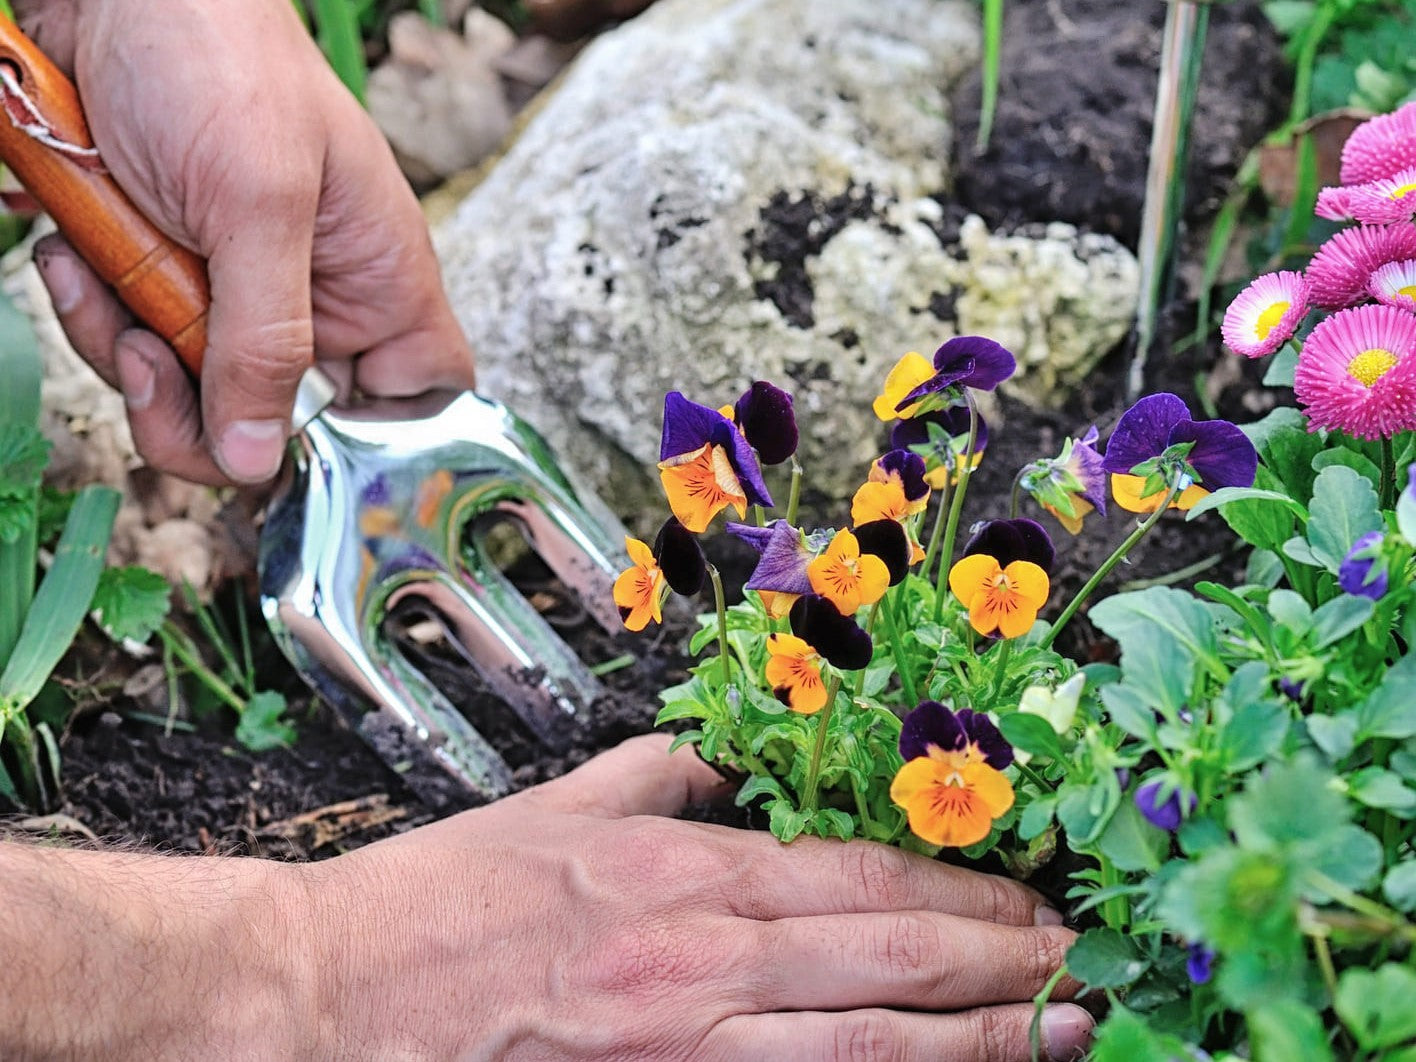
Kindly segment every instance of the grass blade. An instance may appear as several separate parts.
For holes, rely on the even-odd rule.
[[[981,153],[987,149],[996,109],[1001,68],[1001,53],[1003,18],[1003,0],[983,0],[983,35],[982,90],[979,125],[975,146],[976,153]]]
[[[1201,283],[1199,289],[1195,331],[1191,341],[1193,345],[1203,346],[1209,335],[1213,292],[1245,205],[1259,184],[1259,155],[1257,150],[1252,150],[1245,159],[1234,179],[1232,186],[1214,222],[1206,252]]]
[[[356,13],[347,0],[314,0],[317,40],[332,68],[362,105],[365,101],[367,67]]]
[[[28,318],[15,307],[8,297],[0,294],[0,403],[0,429],[14,424],[25,430],[36,430],[40,412],[42,363],[35,334]],[[14,542],[0,542],[0,668],[8,661],[34,593],[37,543],[36,538],[37,521],[33,520]],[[33,509],[38,510],[38,487],[32,494]]]
[[[52,565],[34,597],[13,652],[0,677],[0,719],[9,719],[23,710],[35,696],[71,644],[87,612],[104,565],[104,556],[121,496],[113,489],[95,485],[83,489],[76,498],[58,545]]]

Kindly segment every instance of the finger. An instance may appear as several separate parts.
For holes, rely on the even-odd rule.
[[[595,757],[570,773],[511,797],[509,801],[532,803],[545,810],[615,818],[633,815],[673,815],[688,804],[721,798],[731,787],[690,748],[682,748],[669,756],[670,734],[652,734],[633,738]]]
[[[1037,995],[1062,966],[1076,934],[1061,927],[1020,927],[925,911],[783,919],[761,924],[756,933],[761,1010],[838,1009],[885,1006],[927,1010],[950,1010],[1028,1000]],[[1054,990],[1054,998],[1071,999],[1081,986],[1066,977]]]
[[[449,327],[422,330],[404,335],[372,348],[356,361],[356,377],[360,390],[371,395],[396,396],[420,393],[430,389],[471,390],[475,385],[474,359],[469,345],[455,325]]]
[[[936,1015],[879,1010],[856,1010],[838,1013],[804,1012],[733,1016],[717,1024],[706,1039],[699,1056],[717,1062],[771,1058],[782,1062],[830,1060],[885,1059],[899,1062],[1027,1062],[1033,1057],[1030,1035],[1036,1009],[1030,1004],[1018,1004]],[[1057,1062],[1082,1058],[1090,1043],[1094,1019],[1079,1007],[1068,1004],[1047,1005],[1038,1024],[1043,1058]]]
[[[893,847],[867,841],[837,842],[802,836],[785,847],[765,832],[724,831],[721,842],[729,851],[728,865],[737,870],[723,878],[723,900],[735,914],[760,920],[873,911],[932,911],[1013,926],[1061,926],[1063,918],[1039,893],[1017,881],[945,864]]]
[[[56,316],[74,349],[112,386],[119,386],[114,359],[115,341],[121,332],[132,326],[133,318],[108,287],[77,253],[64,237],[53,233],[36,242],[33,254],[37,270],[49,293]]]
[[[206,357],[201,380],[203,421],[215,461],[233,482],[258,483],[271,479],[279,469],[290,428],[291,411],[300,376],[314,360],[310,296],[310,256],[318,181],[294,180],[255,199],[232,203],[208,260],[212,296]]]
[[[72,77],[75,46],[74,37],[75,12],[72,0],[13,0],[11,7],[17,23],[29,38],[67,75]]]
[[[202,425],[197,396],[190,377],[172,350],[155,335],[140,329],[130,329],[117,336],[114,355],[116,378],[124,397],[135,446],[149,464],[197,483],[226,484],[228,479],[212,461],[202,445]]]

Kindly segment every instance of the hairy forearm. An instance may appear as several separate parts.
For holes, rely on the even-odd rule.
[[[287,867],[251,860],[170,857],[63,850],[0,842],[0,1058],[17,1059],[301,1058],[317,1052],[311,962],[296,938],[298,912],[282,915],[297,880]]]

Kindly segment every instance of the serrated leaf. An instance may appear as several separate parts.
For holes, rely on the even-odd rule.
[[[170,609],[171,586],[162,575],[142,567],[106,568],[101,574],[95,590],[91,607],[104,631],[115,640],[131,639],[140,642],[146,642],[166,618]]]
[[[1360,536],[1371,531],[1380,530],[1384,525],[1376,492],[1369,481],[1347,466],[1331,466],[1319,473],[1315,480],[1306,533],[1313,552],[1332,571],[1336,571],[1342,559]]]
[[[769,808],[769,830],[780,841],[787,843],[799,836],[807,825],[809,817],[808,813],[796,809],[788,801],[774,801]]]
[[[281,694],[271,691],[262,691],[249,698],[241,714],[235,733],[236,740],[253,752],[263,752],[279,747],[287,747],[294,743],[296,736],[294,728],[280,719],[287,707],[285,699]]]
[[[1093,624],[1117,640],[1122,647],[1121,666],[1126,683],[1158,707],[1175,711],[1189,703],[1197,660],[1215,654],[1217,633],[1214,614],[1199,600],[1184,592],[1166,587],[1150,587],[1143,590],[1114,595],[1093,605],[1088,616]]]
[[[856,834],[855,823],[850,815],[838,809],[819,809],[810,820],[815,834],[822,837],[836,837],[844,841],[850,841]]]
[[[1082,934],[1072,945],[1067,954],[1066,963],[1071,976],[1092,988],[1122,988],[1136,982],[1151,965],[1129,938],[1110,928],[1093,928]]]

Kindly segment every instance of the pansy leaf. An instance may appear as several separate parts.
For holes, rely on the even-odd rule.
[[[1029,841],[1043,833],[1051,824],[1055,816],[1057,805],[1057,797],[1049,794],[1037,798],[1025,807],[1019,819],[1018,834],[1022,840]]]
[[[1320,472],[1325,468],[1340,465],[1351,468],[1375,487],[1381,482],[1381,476],[1378,467],[1368,458],[1361,454],[1343,447],[1322,450],[1314,456],[1312,464],[1315,471]]]
[[[1057,734],[1050,722],[1041,716],[1019,712],[1012,712],[1001,717],[998,727],[1005,739],[1015,748],[1034,755],[1044,756],[1057,760],[1063,759],[1063,751]]]
[[[1323,844],[1303,849],[1303,855],[1310,869],[1353,891],[1364,891],[1377,881],[1383,867],[1384,855],[1381,843],[1376,837],[1356,825],[1348,823],[1336,830]],[[1305,890],[1306,897],[1315,902],[1323,902],[1330,898],[1324,888],[1314,886]]]
[[[1170,835],[1147,822],[1132,800],[1123,800],[1096,842],[1097,848],[1120,870],[1127,872],[1157,871],[1170,845]]]
[[[1388,811],[1400,818],[1410,818],[1416,811],[1416,791],[1406,786],[1399,775],[1383,768],[1373,766],[1359,770],[1348,777],[1347,781],[1350,795],[1361,804]]]
[[[1150,966],[1150,962],[1142,955],[1134,942],[1116,930],[1100,927],[1087,930],[1071,945],[1066,957],[1067,970],[1074,978],[1092,988],[1122,988],[1137,981]]]
[[[1282,553],[1290,559],[1307,566],[1321,568],[1327,567],[1327,562],[1313,550],[1306,538],[1296,536],[1284,542],[1281,547]],[[1337,570],[1334,564],[1333,571]]]
[[[1312,611],[1306,600],[1294,591],[1283,588],[1274,590],[1269,596],[1267,604],[1269,613],[1278,624],[1301,636],[1305,635],[1312,629]]]
[[[1373,614],[1377,603],[1367,597],[1345,594],[1324,603],[1312,616],[1312,645],[1315,650],[1326,648],[1362,626]]]
[[[1154,1030],[1144,1019],[1120,1006],[1113,1006],[1106,1019],[1096,1030],[1096,1037],[1090,1057],[1095,1062],[1135,1062],[1139,1059],[1182,1059],[1190,1053],[1183,1041],[1174,1036]]]
[[[1059,792],[1058,821],[1067,832],[1070,843],[1073,847],[1093,844],[1121,802],[1120,785],[1099,783],[1091,785],[1067,784]]]
[[[1379,738],[1406,739],[1416,735],[1416,698],[1411,695],[1416,686],[1416,654],[1406,654],[1389,669],[1378,686],[1357,709],[1358,741]]]
[[[769,809],[769,830],[780,842],[787,843],[794,839],[804,831],[810,819],[810,813],[796,809],[789,801],[779,799],[771,802]]]
[[[1382,892],[1388,903],[1399,910],[1407,913],[1416,911],[1416,860],[1408,860],[1392,867],[1387,872],[1382,883]]]
[[[1212,510],[1221,508],[1240,501],[1261,501],[1279,504],[1300,518],[1306,518],[1307,513],[1303,506],[1287,495],[1278,491],[1248,487],[1223,487],[1200,499],[1186,514],[1186,520],[1191,521]]]
[[[755,775],[747,779],[739,789],[734,798],[734,804],[738,807],[745,807],[754,800],[765,795],[783,802],[788,802],[787,794],[778,780],[770,776]]]
[[[1265,1002],[1246,1011],[1246,1018],[1253,1057],[1260,1062],[1275,1062],[1301,1059],[1305,1062],[1332,1062],[1333,1056],[1327,1032],[1318,1013],[1309,1006],[1295,999],[1279,999]]]
[[[1313,551],[1331,571],[1336,571],[1344,556],[1361,535],[1384,527],[1376,492],[1369,481],[1350,468],[1338,465],[1325,468],[1315,479],[1306,535]]]
[[[835,837],[845,841],[851,840],[856,834],[855,822],[850,815],[840,809],[826,808],[815,811],[810,821],[816,835],[823,837]]]
[[[1103,705],[1111,720],[1124,731],[1151,744],[1155,743],[1157,728],[1156,719],[1145,698],[1136,690],[1124,684],[1112,683],[1102,687],[1100,692]]]
[[[1411,1004],[1416,997],[1416,971],[1397,963],[1387,963],[1375,970],[1353,967],[1343,971],[1333,1001],[1337,1013],[1365,1050],[1374,1051],[1404,1043],[1416,1035],[1416,1010]]]
[[[1143,590],[1114,595],[1093,605],[1088,615],[1094,624],[1121,644],[1121,666],[1126,682],[1152,701],[1155,706],[1175,712],[1189,701],[1194,682],[1196,662],[1214,657],[1217,641],[1215,618],[1208,607],[1187,593],[1167,587],[1150,587]]]
[[[1293,388],[1298,357],[1297,346],[1291,341],[1282,346],[1270,359],[1261,382],[1264,386]]]
[[[1288,731],[1290,714],[1279,705],[1266,701],[1253,701],[1241,705],[1230,720],[1225,724],[1219,740],[1219,758],[1224,770],[1231,774],[1247,770],[1269,758],[1279,747]]]
[[[1339,763],[1353,752],[1358,724],[1356,712],[1347,711],[1336,715],[1313,714],[1307,717],[1304,722],[1312,740],[1334,764]]]

